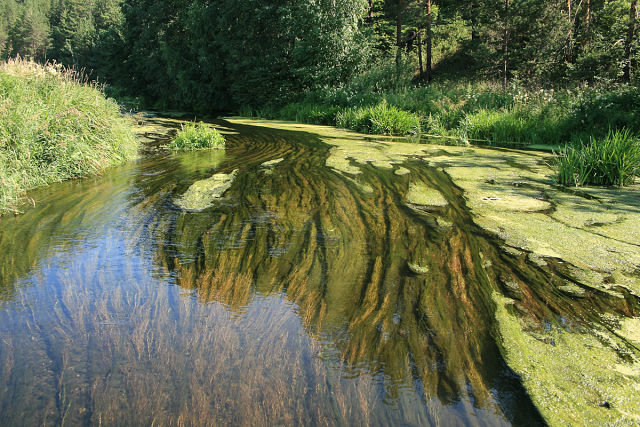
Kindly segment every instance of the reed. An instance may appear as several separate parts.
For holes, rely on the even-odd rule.
[[[591,138],[589,143],[575,146],[565,146],[558,151],[554,164],[556,171],[556,179],[560,184],[578,186],[589,185],[618,186],[622,187],[633,183],[636,177],[640,175],[640,141],[627,130],[611,131],[604,139]]]

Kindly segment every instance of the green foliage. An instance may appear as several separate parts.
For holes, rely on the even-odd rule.
[[[580,186],[590,184],[607,186],[612,185],[623,186],[633,183],[635,177],[640,176],[640,141],[627,130],[612,131],[603,139],[592,138],[589,143],[577,146],[566,146],[557,153],[554,164],[557,171],[557,179],[560,184]]]
[[[225,147],[225,138],[216,129],[209,126],[202,122],[192,122],[182,125],[181,129],[177,134],[174,140],[168,146],[171,150],[187,151],[203,149],[216,149]]]
[[[15,209],[25,199],[24,192],[37,186],[99,172],[106,168],[133,158],[137,155],[137,142],[133,134],[130,120],[121,117],[118,105],[112,100],[107,100],[95,85],[88,85],[75,73],[53,66],[42,66],[26,61],[11,61],[0,65],[0,181],[0,213]]]
[[[396,135],[412,135],[416,136],[420,135],[421,129],[420,118],[414,114],[401,110],[394,106],[390,106],[386,102],[382,102],[374,106],[352,109],[345,109],[337,113],[335,122],[337,126],[354,130],[366,133]]]
[[[315,87],[336,86],[348,81],[362,66],[368,42],[358,30],[358,19],[362,14],[366,3],[362,0],[349,0],[338,2],[323,0],[311,2],[304,0],[274,1],[266,2],[255,0],[239,2],[235,0],[203,1],[131,0],[126,2],[124,30],[126,72],[116,78],[116,82],[135,94],[143,95],[150,104],[160,101],[170,106],[198,111],[225,110],[242,107],[261,108],[267,105],[281,105],[294,100],[302,93]]]
[[[280,109],[261,110],[263,117],[298,121],[306,123],[336,125],[364,132],[402,134],[413,134],[417,128],[427,134],[460,138],[478,143],[508,146],[545,145],[561,145],[574,140],[605,137],[610,130],[628,129],[635,134],[640,134],[640,123],[635,119],[640,111],[640,89],[624,86],[608,89],[536,90],[514,87],[504,91],[497,84],[436,82],[424,87],[361,93],[349,85],[339,89],[334,88],[310,93],[303,102],[289,104]],[[406,119],[407,125],[379,125],[378,116],[389,117],[403,115],[402,124]],[[420,121],[420,127],[414,125],[414,119]]]

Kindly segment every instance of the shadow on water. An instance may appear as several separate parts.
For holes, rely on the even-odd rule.
[[[586,288],[580,299],[557,290],[572,279],[566,266],[550,258],[543,266],[503,250],[500,241],[474,225],[462,194],[445,173],[416,160],[402,165],[412,172],[399,178],[391,171],[363,165],[361,175],[346,176],[324,166],[330,148],[311,134],[221,123],[236,132],[228,136],[227,151],[176,155],[159,151],[97,179],[57,185],[36,193],[39,207],[0,222],[1,277],[0,340],[0,417],[10,423],[135,424],[410,424],[535,425],[544,423],[516,376],[501,358],[492,293],[496,291],[517,301],[511,308],[534,330],[551,324],[578,330],[608,312],[638,315],[638,301],[631,296],[617,298]],[[194,181],[239,168],[235,184],[216,205],[201,212],[182,212],[173,203]],[[429,209],[407,204],[404,199],[410,183],[419,181],[442,192],[448,206]],[[280,157],[285,160],[267,168],[261,164]]]

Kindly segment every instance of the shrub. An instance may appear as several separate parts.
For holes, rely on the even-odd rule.
[[[106,168],[136,157],[138,144],[133,132],[132,120],[122,117],[117,102],[106,98],[99,87],[89,83],[77,73],[54,65],[40,65],[26,60],[11,60],[0,65],[0,214],[9,211],[16,211],[19,204],[25,200],[24,191],[41,185],[100,172]]]
[[[588,144],[576,146],[566,146],[557,153],[555,164],[557,171],[557,179],[560,184],[580,186],[589,184],[598,185],[612,185],[623,186],[633,183],[635,177],[640,175],[640,142],[628,130],[611,131],[603,140],[592,138]]]
[[[169,148],[173,150],[187,151],[203,149],[216,149],[225,147],[225,138],[215,129],[201,122],[197,123],[192,122],[182,125],[181,129],[177,134],[175,139],[169,144]]]

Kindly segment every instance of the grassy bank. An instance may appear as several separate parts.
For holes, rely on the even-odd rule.
[[[246,114],[264,117],[343,127],[363,132],[408,135],[420,132],[426,135],[449,136],[455,141],[464,142],[468,140],[503,146],[558,145],[593,138],[604,138],[610,130],[626,128],[633,134],[640,134],[640,123],[636,118],[640,108],[640,89],[627,86],[607,88],[547,89],[531,90],[513,87],[505,91],[498,84],[453,82],[443,81],[421,87],[403,86],[399,88],[381,84],[379,89],[368,90],[357,82],[351,87],[309,93],[302,101],[279,108],[267,108],[256,111],[241,111]],[[372,110],[379,112],[375,120],[366,120]],[[401,123],[397,127],[391,123]]]
[[[137,143],[132,130],[131,122],[121,116],[118,105],[112,100],[108,100],[96,86],[85,82],[76,73],[53,66],[42,66],[25,60],[14,60],[0,64],[0,182],[0,214],[17,210],[19,205],[26,200],[25,190],[50,183],[97,173],[109,167],[136,157]]]

